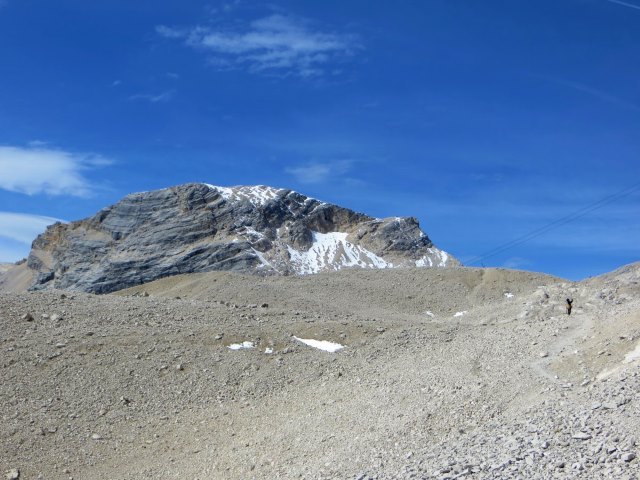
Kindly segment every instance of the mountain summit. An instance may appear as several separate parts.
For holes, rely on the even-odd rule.
[[[260,186],[223,187],[192,183],[155,191],[131,194],[90,218],[66,224],[58,223],[51,226],[34,241],[26,266],[33,274],[32,290],[57,288],[99,293],[106,293],[172,275],[215,270],[228,270],[257,274],[309,274],[345,268],[438,267],[456,266],[460,263],[445,252],[436,248],[413,217],[375,218],[311,198],[291,190]]]

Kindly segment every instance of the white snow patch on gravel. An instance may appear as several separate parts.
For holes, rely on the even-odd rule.
[[[426,311],[425,314],[431,317],[435,317],[435,315],[430,311]]]
[[[513,298],[514,296],[514,294],[509,292],[504,293],[504,295],[506,298]]]
[[[624,363],[630,363],[636,360],[640,359],[640,342],[639,342],[634,350],[626,354],[624,359]]]
[[[249,341],[245,341],[240,344],[232,344],[228,346],[229,349],[234,350],[246,349],[250,349],[255,347],[254,343]]]
[[[267,354],[271,354],[273,353],[273,349],[268,347],[266,348],[264,353]]]
[[[304,339],[294,336],[294,339],[303,343],[307,345],[327,352],[334,353],[341,349],[345,347],[339,344],[327,341],[321,340],[308,339]]]
[[[454,317],[460,317],[465,315],[469,312],[467,311],[459,311],[454,314]]]
[[[390,268],[394,266],[372,252],[364,248],[347,241],[348,234],[343,232],[330,232],[325,234],[318,232],[312,232],[313,238],[313,245],[306,251],[299,251],[287,245],[291,263],[297,272],[301,274],[313,274],[328,268],[339,270],[345,267],[380,268]]]

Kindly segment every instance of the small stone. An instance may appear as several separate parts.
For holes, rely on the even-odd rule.
[[[261,306],[261,308],[268,308],[269,304],[268,306],[268,303],[262,303]]]
[[[582,432],[581,431],[574,433],[572,436],[573,439],[579,440],[583,440],[583,441],[591,439],[592,437],[591,435],[585,432]]]
[[[545,358],[549,356],[548,352],[544,351],[545,352],[540,352],[539,355],[540,358]]]
[[[376,330],[379,333],[383,333],[385,332],[385,328],[381,327],[377,327]]]
[[[63,319],[60,315],[56,314],[54,314],[50,316],[50,319],[53,321],[59,321]]]
[[[16,468],[12,468],[14,469],[11,469],[5,473],[5,479],[10,480],[16,480],[20,478],[20,471]]]
[[[102,440],[103,438],[100,434],[96,433],[92,434],[91,438],[96,441]]]
[[[617,404],[613,402],[606,402],[602,403],[602,409],[612,410],[617,408]]]
[[[634,460],[636,457],[635,453],[631,452],[627,453],[626,453],[621,456],[621,459],[626,462],[630,462]]]
[[[177,364],[175,368],[176,368],[176,370],[180,371],[184,370],[184,366],[181,364]]]
[[[215,339],[217,340],[221,340],[222,339],[224,334],[223,333],[219,333],[221,334],[216,335]]]
[[[21,318],[26,321],[28,322],[32,322],[34,321],[34,317],[29,313],[25,313]]]

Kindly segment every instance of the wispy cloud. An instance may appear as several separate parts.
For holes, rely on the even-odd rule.
[[[223,3],[220,7],[209,6],[205,7],[205,11],[210,15],[227,14],[233,10],[240,5],[240,0],[235,0],[231,2],[227,2]]]
[[[160,25],[156,27],[156,32],[167,39],[182,39],[188,46],[211,54],[210,63],[221,69],[244,68],[253,73],[284,75],[294,74],[303,77],[313,77],[325,74],[328,64],[350,57],[361,48],[356,35],[320,31],[312,28],[309,21],[295,17],[275,14],[253,21],[245,29],[229,29],[197,26],[186,28],[176,28]]]
[[[608,2],[620,5],[634,9],[639,10],[640,10],[640,5],[637,5],[625,2],[618,0],[605,0],[608,1]]]
[[[81,154],[50,148],[36,146],[25,147],[0,146],[0,189],[31,195],[40,194],[86,197],[91,195],[93,188],[89,180],[85,177],[84,172],[98,167],[105,166],[111,163],[108,159],[94,154]]]
[[[532,265],[532,262],[526,258],[515,256],[516,257],[511,257],[505,260],[502,265],[504,268],[513,269],[518,269],[525,268]]]
[[[20,243],[31,244],[37,235],[43,232],[47,226],[57,222],[65,222],[56,218],[46,216],[0,211],[0,236]]]
[[[640,106],[631,102],[613,95],[607,92],[577,82],[543,76],[538,77],[542,79],[555,84],[560,85],[591,96],[600,100],[629,110],[640,111]]]
[[[14,262],[27,256],[32,242],[37,236],[45,230],[47,226],[62,220],[46,216],[0,211],[0,262]]]
[[[294,176],[297,181],[304,184],[322,183],[328,180],[335,179],[348,172],[351,168],[353,162],[349,160],[343,160],[329,163],[310,163],[300,166],[286,168],[285,172]]]
[[[146,101],[152,103],[164,103],[170,101],[174,96],[175,92],[174,90],[170,90],[157,94],[137,94],[129,96],[129,100],[136,101]]]

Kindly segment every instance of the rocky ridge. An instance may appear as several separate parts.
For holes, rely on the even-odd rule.
[[[89,218],[67,224],[55,223],[35,240],[25,268],[33,273],[31,290],[60,289],[98,293],[107,293],[172,275],[217,270],[270,275],[307,274],[352,267],[369,268],[384,268],[412,266],[445,267],[459,265],[456,260],[435,246],[412,217],[378,219],[338,206],[307,197],[291,190],[260,186],[226,188],[192,183],[155,191],[132,194]]]

